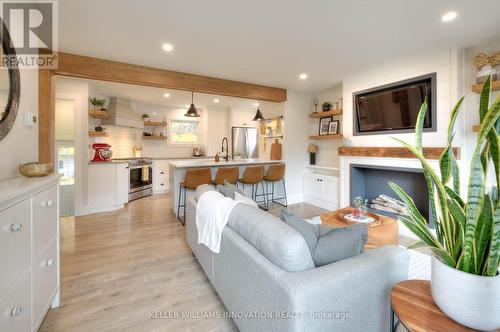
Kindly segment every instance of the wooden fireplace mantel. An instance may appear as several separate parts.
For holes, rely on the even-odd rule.
[[[345,147],[339,147],[338,151],[340,156],[372,157],[400,158],[416,158],[407,148],[403,147]],[[424,155],[427,159],[438,159],[446,147],[424,147],[423,149]],[[457,160],[460,160],[460,148],[453,148],[453,150]]]

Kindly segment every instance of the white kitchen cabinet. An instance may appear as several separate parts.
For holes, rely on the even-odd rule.
[[[0,331],[9,331],[18,332],[37,331],[49,308],[59,306],[59,215],[58,211],[59,199],[59,175],[50,175],[43,178],[30,179],[22,177],[4,181],[0,181],[0,262],[2,269],[0,276]]]
[[[339,208],[339,177],[329,175],[312,172],[304,173],[304,202],[326,209],[335,210]]]
[[[117,182],[117,201],[118,205],[122,205],[128,203],[129,197],[128,199],[130,176],[129,168],[128,164],[121,164],[121,163],[116,165]]]
[[[230,114],[230,119],[231,127],[257,127],[259,122],[257,121],[252,121],[255,115],[256,111],[257,110],[241,109],[236,109],[232,108]]]
[[[165,193],[169,191],[169,164],[168,160],[153,160],[153,194],[158,194]]]
[[[89,163],[88,184],[88,191],[89,213],[95,213],[111,211],[122,208],[124,204],[128,202],[129,171],[127,163]]]

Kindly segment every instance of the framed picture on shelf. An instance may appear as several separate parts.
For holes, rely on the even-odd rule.
[[[332,118],[331,116],[329,117],[324,117],[320,119],[319,124],[319,135],[328,135],[330,122],[332,122]]]
[[[329,124],[328,134],[330,135],[334,135],[339,134],[339,120],[333,120],[335,121],[331,121]]]

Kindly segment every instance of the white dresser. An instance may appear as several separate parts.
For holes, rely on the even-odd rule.
[[[59,193],[59,175],[51,175],[46,177],[32,179],[21,177],[0,182],[0,331],[19,332],[37,331],[49,307],[59,307],[59,213],[58,209]]]

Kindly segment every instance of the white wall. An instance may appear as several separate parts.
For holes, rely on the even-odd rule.
[[[343,123],[344,135],[348,137],[344,144],[355,146],[399,146],[399,143],[390,138],[392,136],[409,141],[414,141],[414,134],[405,134],[353,136],[353,93],[359,91],[418,76],[435,72],[437,73],[437,132],[423,133],[423,146],[446,146],[448,124],[452,107],[463,93],[463,51],[455,49],[441,49],[439,50],[427,50],[420,54],[382,64],[371,70],[360,72],[350,76],[343,81],[343,96],[344,104]],[[455,146],[464,146],[463,117],[457,123],[455,141]]]
[[[465,87],[466,97],[464,102],[465,124],[465,137],[464,156],[465,162],[463,166],[463,174],[469,174],[470,166],[470,161],[476,145],[477,139],[477,133],[473,133],[472,126],[478,124],[479,124],[479,94],[472,91],[470,87],[476,83],[477,68],[473,64],[473,59],[479,52],[483,52],[490,56],[499,51],[500,51],[500,42],[499,40],[476,47],[467,49],[465,52]],[[488,185],[495,185],[495,180],[493,170],[491,166],[488,178]],[[498,96],[500,92],[496,91],[491,93],[490,103],[494,101]],[[500,66],[495,67],[499,72],[496,79],[500,79]]]
[[[24,120],[25,112],[31,112],[35,115],[38,115],[38,71],[34,69],[20,69],[20,101],[18,114],[13,127],[6,137],[0,141],[0,155],[4,156],[0,164],[0,181],[18,176],[17,168],[19,164],[36,161],[38,161],[38,126],[28,127],[24,127]]]
[[[343,145],[342,140],[322,140],[313,142],[319,147],[319,152],[316,157],[316,165],[339,167],[339,163],[338,148]],[[325,102],[330,102],[334,106],[331,108],[335,108],[335,104],[338,100],[338,99],[343,97],[342,85],[341,84],[317,93],[315,95],[319,102],[318,109],[319,113],[321,110],[321,105]],[[318,135],[319,131],[319,123],[320,119],[310,119],[309,121],[311,126],[310,131],[310,135]],[[340,120],[339,134],[343,134],[343,118],[340,114],[339,116],[333,116],[333,120]],[[309,108],[311,112],[315,110],[312,99],[310,102]]]
[[[56,99],[72,100],[74,103],[74,120],[73,124],[75,153],[75,216],[87,214],[88,208],[88,142],[88,96],[89,86],[87,81],[83,80],[61,77],[56,77]]]
[[[57,141],[62,140],[66,141],[70,141],[74,140],[74,101],[70,99],[57,99],[55,103],[55,140]]]
[[[287,93],[287,100],[284,104],[284,116],[286,123],[284,130],[283,151],[283,158],[286,164],[286,179],[288,199],[288,203],[291,204],[303,201],[303,174],[308,163],[308,157],[307,147],[309,143],[309,133],[307,129],[309,121],[309,114],[311,110],[312,95],[305,93],[300,93],[288,90]]]

